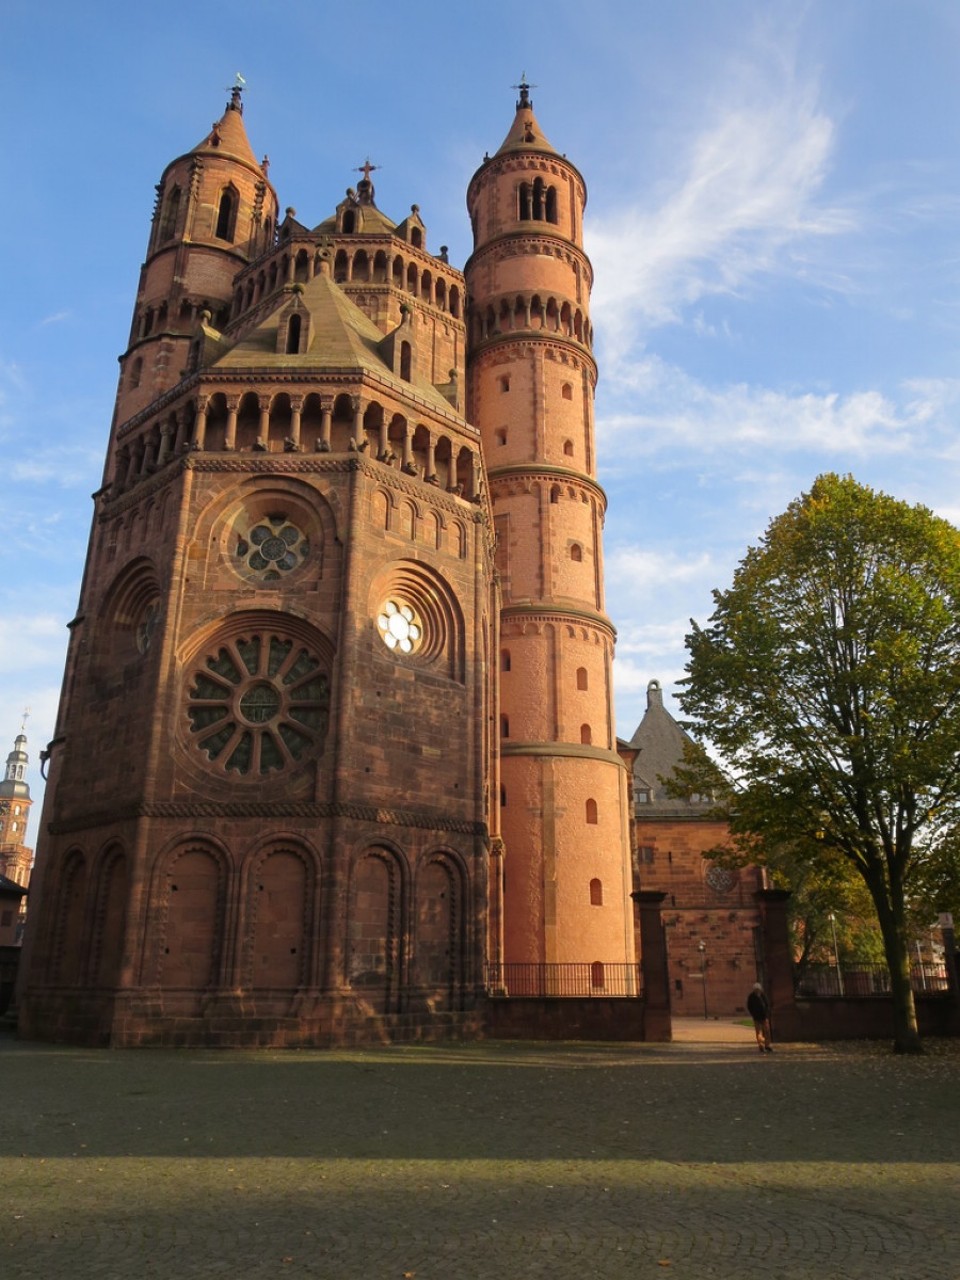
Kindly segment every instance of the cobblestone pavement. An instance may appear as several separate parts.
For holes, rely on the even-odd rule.
[[[0,1121],[0,1274],[5,1280],[319,1277],[323,1280],[642,1279],[652,1276],[840,1280],[960,1280],[960,1123],[960,1045],[940,1045],[920,1060],[896,1059],[877,1048],[782,1046],[766,1057],[745,1043],[614,1046],[492,1044],[332,1053],[109,1052],[31,1045],[0,1037],[3,1112]]]

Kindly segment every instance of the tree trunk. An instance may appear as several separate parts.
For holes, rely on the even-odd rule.
[[[906,936],[906,929],[903,909],[895,904],[885,903],[883,907],[878,903],[878,913],[891,984],[894,1024],[894,1053],[923,1053],[910,977],[910,960]]]

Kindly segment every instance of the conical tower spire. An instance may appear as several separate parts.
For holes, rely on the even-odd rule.
[[[519,93],[516,105],[516,116],[506,137],[498,150],[497,155],[522,150],[534,150],[556,154],[555,150],[544,135],[534,114],[530,90],[533,86],[528,83],[524,74],[516,87]]]
[[[157,199],[126,353],[122,357],[115,422],[121,425],[179,382],[187,365],[189,350],[205,311],[215,330],[224,329],[230,318],[236,274],[275,242],[278,205],[276,194],[267,177],[268,161],[257,162],[243,121],[243,80],[239,75],[222,114],[202,140],[193,148],[168,164],[157,187]]]

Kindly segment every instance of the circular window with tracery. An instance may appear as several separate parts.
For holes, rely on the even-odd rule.
[[[423,628],[419,618],[411,605],[401,599],[389,599],[383,605],[377,616],[377,626],[384,644],[392,651],[407,654],[413,653],[419,648],[423,635]]]
[[[329,682],[320,659],[292,639],[266,633],[226,640],[194,673],[188,692],[187,714],[193,741],[208,763],[228,773],[258,778],[297,764],[314,753],[325,737],[329,708]]]
[[[729,892],[734,886],[736,882],[736,875],[734,871],[718,865],[713,865],[707,870],[705,878],[710,888],[719,893]]]
[[[236,555],[243,572],[264,582],[278,580],[298,567],[308,556],[310,548],[307,536],[283,513],[268,516],[254,524],[247,532],[237,536]]]

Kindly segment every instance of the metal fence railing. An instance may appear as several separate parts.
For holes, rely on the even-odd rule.
[[[889,970],[882,964],[859,964],[855,966],[807,965],[796,980],[796,994],[801,997],[864,997],[889,995],[891,990]],[[944,992],[948,991],[948,979],[945,964],[915,964],[911,969],[911,987],[916,994]]]
[[[553,998],[634,997],[642,995],[642,974],[639,964],[597,962],[487,964],[485,968],[485,986],[491,995],[502,997]]]

